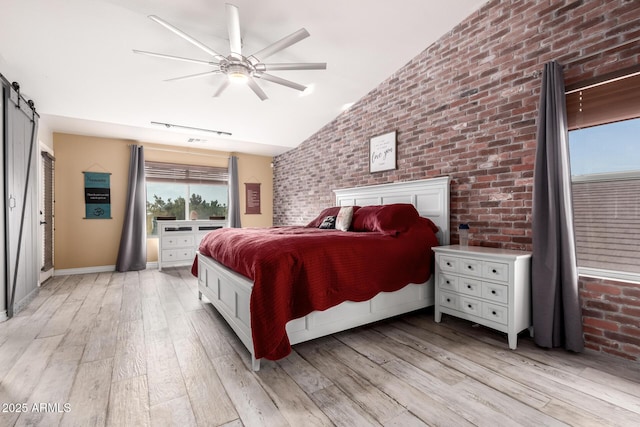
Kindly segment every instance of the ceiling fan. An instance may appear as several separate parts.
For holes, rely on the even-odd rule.
[[[255,79],[262,79],[301,91],[305,90],[306,86],[267,73],[267,71],[290,70],[326,70],[326,63],[275,63],[267,64],[262,61],[276,53],[302,40],[310,35],[308,31],[303,28],[248,56],[242,55],[242,42],[240,33],[239,12],[237,7],[226,3],[226,16],[230,47],[230,55],[224,56],[155,15],[149,15],[150,19],[166,28],[212,56],[214,60],[210,61],[180,57],[166,54],[144,51],[133,49],[134,53],[173,60],[191,62],[205,65],[215,68],[210,71],[169,79],[164,81],[172,81],[203,77],[215,74],[223,74],[227,76],[215,93],[213,97],[219,97],[231,82],[246,83],[261,100],[268,99],[267,95],[257,83]]]

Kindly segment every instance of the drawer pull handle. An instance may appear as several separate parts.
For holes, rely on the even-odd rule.
[[[492,295],[496,295],[497,291],[496,293],[496,290],[492,290],[491,293]]]
[[[446,280],[446,284],[449,285],[450,283],[450,281],[448,280]]]
[[[471,309],[472,307],[472,305],[470,304],[468,304],[468,308]]]
[[[492,315],[496,316],[497,312],[496,314],[496,311],[492,311]]]
[[[472,289],[472,286],[471,285],[467,285],[468,290],[469,289]]]
[[[497,270],[495,269],[493,269],[492,272],[493,274],[497,274]]]
[[[448,297],[446,300],[447,302],[451,302],[451,301]]]
[[[451,262],[447,262],[446,265],[450,267],[452,265]]]

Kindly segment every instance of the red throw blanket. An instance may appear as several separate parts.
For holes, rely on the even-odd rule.
[[[251,320],[255,357],[275,360],[285,357],[292,350],[284,327],[288,321],[304,316],[315,310],[324,310],[348,300],[356,302],[369,300],[382,291],[395,291],[410,283],[423,283],[430,278],[433,254],[430,248],[439,245],[430,221],[420,217],[407,231],[392,235],[376,232],[347,232],[304,227],[247,228],[226,228],[213,231],[206,235],[200,244],[199,251],[254,281],[250,302]],[[197,259],[192,266],[192,273],[197,276]]]

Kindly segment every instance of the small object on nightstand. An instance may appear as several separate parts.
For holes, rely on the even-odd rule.
[[[468,246],[469,232],[469,224],[464,224],[464,223],[459,225],[459,236],[460,246]]]

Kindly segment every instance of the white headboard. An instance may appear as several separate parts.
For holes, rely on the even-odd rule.
[[[438,237],[441,245],[448,245],[450,241],[449,217],[450,213],[450,176],[405,182],[400,182],[334,190],[337,206],[348,206],[355,205],[359,206],[378,205],[398,203],[409,203],[414,205],[421,216],[431,219],[440,229]]]

